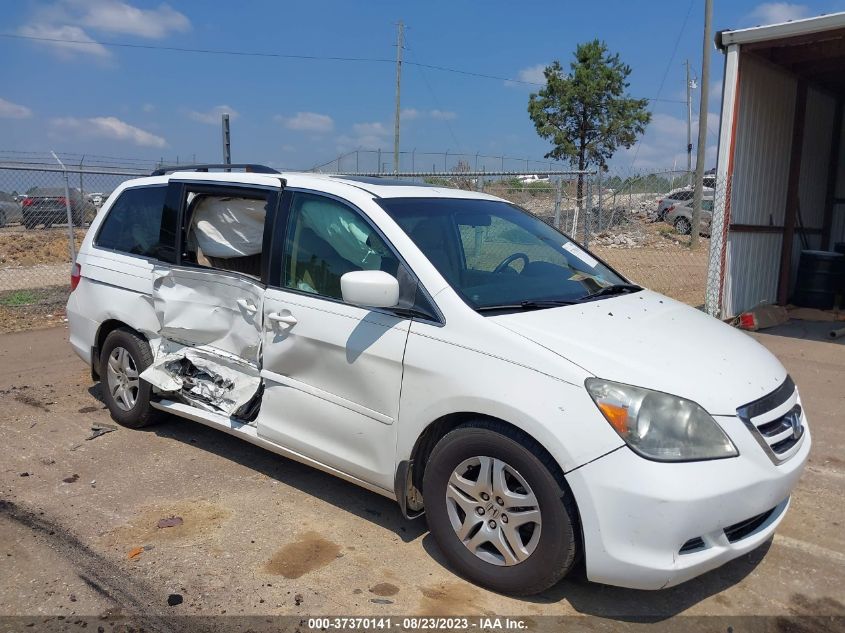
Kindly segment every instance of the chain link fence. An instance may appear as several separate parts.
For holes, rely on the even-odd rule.
[[[485,192],[509,200],[569,234],[633,281],[696,307],[704,304],[710,246],[709,219],[714,197],[713,189],[705,190],[705,220],[698,248],[690,249],[692,195],[687,172],[669,171],[625,175],[552,171],[541,160],[528,165],[534,170],[475,172],[467,159],[458,157],[448,170],[403,172],[399,176],[410,181]],[[0,161],[0,333],[63,323],[72,257],[92,220],[114,190],[122,181],[149,174],[156,164],[110,167],[104,164],[90,166],[28,161]],[[710,279],[710,288],[718,288],[718,279]],[[725,254],[713,253],[714,264]],[[715,290],[708,305],[717,300]]]
[[[37,328],[63,322],[65,304],[67,300],[72,258],[79,246],[89,225],[112,191],[123,181],[150,173],[146,170],[118,168],[62,166],[54,160],[54,165],[27,163],[0,163],[0,332]]]

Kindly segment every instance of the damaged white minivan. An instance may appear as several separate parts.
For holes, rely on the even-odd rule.
[[[657,589],[678,584],[753,549],[769,539],[784,516],[810,450],[810,435],[798,391],[782,365],[753,339],[694,309],[633,284],[560,232],[505,200],[484,194],[380,179],[277,172],[259,166],[223,171],[203,167],[164,171],[120,185],[91,225],[77,256],[67,309],[72,347],[90,366],[115,421],[139,428],[165,412],[200,422],[395,499],[406,517],[426,514],[430,530],[451,566],[469,579],[498,591],[519,594],[539,593],[563,578],[582,556],[589,580],[632,588]],[[683,353],[669,342],[686,340]]]

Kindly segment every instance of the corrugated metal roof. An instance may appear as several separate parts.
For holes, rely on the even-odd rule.
[[[757,26],[743,29],[720,31],[717,35],[717,44],[722,48],[731,44],[744,44],[798,36],[845,28],[845,12],[838,12],[809,18],[774,24]]]

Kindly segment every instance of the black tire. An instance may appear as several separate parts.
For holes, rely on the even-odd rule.
[[[7,223],[7,219],[5,211],[0,210],[0,227],[5,227]]]
[[[426,464],[423,485],[423,494],[429,529],[449,563],[461,574],[471,581],[498,592],[517,595],[531,595],[544,591],[558,582],[572,569],[580,552],[580,538],[577,509],[572,494],[550,455],[534,440],[511,427],[491,421],[481,420],[465,424],[449,432],[437,443]],[[534,550],[524,561],[508,566],[498,565],[481,559],[461,541],[450,521],[446,498],[447,485],[454,470],[465,460],[482,456],[500,459],[519,472],[536,496],[542,519],[539,539]]]
[[[100,362],[99,373],[103,398],[114,420],[123,426],[131,428],[141,428],[156,422],[161,417],[160,412],[152,407],[150,403],[151,391],[151,384],[140,378],[135,402],[131,409],[127,410],[123,409],[112,394],[109,386],[107,370],[108,360],[114,350],[119,347],[126,350],[139,374],[152,364],[153,358],[152,353],[147,342],[131,329],[122,327],[114,330],[107,336],[100,354]]]
[[[685,235],[689,235],[691,232],[691,222],[684,217],[677,217],[674,224],[676,231],[680,234]]]
[[[30,230],[34,229],[37,223],[34,218],[28,216],[24,216],[23,219],[23,223],[26,229]]]

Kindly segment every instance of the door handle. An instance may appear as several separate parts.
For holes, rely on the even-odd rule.
[[[236,302],[238,306],[248,313],[253,315],[257,311],[257,307],[245,299],[238,299]]]
[[[267,315],[267,318],[273,322],[279,327],[284,328],[290,328],[298,322],[294,316],[290,314],[281,314],[277,312],[274,312]]]

